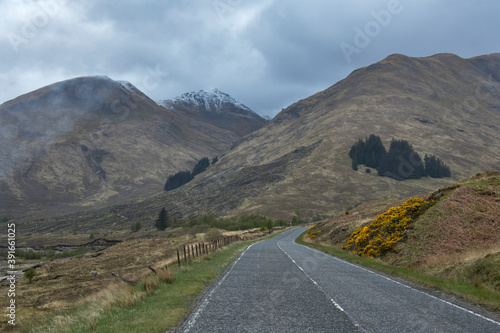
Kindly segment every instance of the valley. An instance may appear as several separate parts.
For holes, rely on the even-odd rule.
[[[271,120],[267,120],[219,89],[189,92],[168,100],[154,101],[130,83],[103,76],[81,77],[55,83],[0,104],[0,225],[16,224],[20,259],[20,316],[41,315],[46,310],[51,316],[85,304],[94,297],[109,297],[109,293],[119,295],[110,302],[110,309],[125,308],[154,298],[155,291],[172,285],[150,271],[175,264],[176,251],[181,245],[210,241],[210,232],[247,238],[262,237],[289,226],[307,226],[304,242],[355,258],[360,255],[370,263],[376,263],[467,286],[465,292],[438,288],[498,313],[499,306],[500,148],[500,53],[465,59],[449,53],[417,58],[395,53],[369,66],[361,68],[326,89],[287,106]],[[378,177],[379,165],[369,165],[367,152],[355,162],[350,150],[372,134],[383,148],[398,140],[406,153],[392,153],[391,177]],[[404,224],[397,224],[398,233],[380,242],[385,232],[368,232],[372,223],[395,212],[404,217]],[[434,179],[427,170],[416,177],[403,177],[408,171],[423,167],[424,156],[434,156],[449,169]],[[168,177],[184,170],[192,176],[184,185],[163,190]],[[136,283],[121,294],[113,272]],[[164,208],[170,222],[165,230],[156,230],[160,212]],[[32,285],[21,274],[32,265],[37,266]],[[198,161],[209,159],[202,172],[190,173]],[[7,244],[4,238],[0,242],[3,265]],[[186,305],[177,317],[177,326],[187,312]],[[147,283],[156,284],[148,296]],[[189,266],[174,273],[189,273]],[[407,213],[417,206],[420,214]],[[292,241],[287,238],[287,245],[292,252]],[[211,266],[208,258],[200,264]],[[243,251],[243,243],[233,246]],[[415,150],[423,158],[415,159]],[[425,209],[414,203],[424,202]]]

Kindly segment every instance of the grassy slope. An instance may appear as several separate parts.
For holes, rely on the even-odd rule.
[[[355,229],[368,223],[391,206],[399,205],[402,201],[382,201],[361,205],[353,210],[353,214],[318,224],[313,230],[322,230],[311,245],[351,261],[434,288],[461,296],[469,301],[480,303],[496,310],[500,308],[500,172],[487,172],[435,191],[431,195],[439,201],[423,215],[409,228],[407,239],[399,242],[392,251],[377,259],[361,258],[341,250],[350,235]]]

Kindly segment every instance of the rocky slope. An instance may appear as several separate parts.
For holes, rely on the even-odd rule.
[[[169,174],[185,169],[191,169],[198,159],[205,156],[211,157],[222,153],[241,138],[240,130],[244,125],[246,117],[231,128],[230,120],[223,128],[206,121],[201,117],[161,107],[128,82],[115,81],[103,76],[77,78],[57,83],[32,92],[0,105],[0,191],[1,195],[0,218],[31,214],[39,217],[41,212],[51,215],[96,208],[149,196],[162,190],[164,182]],[[249,128],[257,128],[256,121],[249,121]]]

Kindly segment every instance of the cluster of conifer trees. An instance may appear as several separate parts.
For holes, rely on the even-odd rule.
[[[169,191],[177,188],[187,183],[193,179],[196,175],[201,173],[205,171],[209,166],[215,164],[218,160],[217,156],[212,159],[212,163],[211,164],[207,157],[200,159],[194,167],[192,171],[181,171],[173,175],[169,175],[166,182],[164,186],[164,191]]]
[[[357,170],[359,165],[363,164],[368,167],[377,169],[378,175],[390,177],[397,180],[412,179],[418,179],[424,176],[429,176],[435,178],[451,177],[451,172],[448,166],[437,157],[425,155],[424,161],[407,140],[392,140],[389,151],[386,150],[379,136],[372,134],[364,140],[359,139],[351,148],[349,155],[352,160],[352,169]]]

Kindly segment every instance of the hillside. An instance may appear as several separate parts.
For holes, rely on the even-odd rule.
[[[382,261],[395,265],[413,268],[432,275],[470,281],[488,288],[500,291],[500,172],[485,172],[429,193],[426,197],[435,200],[431,207],[406,227],[405,236],[397,242],[396,246],[380,257]],[[316,235],[312,238],[313,242],[333,246],[339,249],[346,245],[349,238],[356,229],[367,225],[382,213],[388,211],[390,207],[402,205],[402,199],[398,202],[388,203],[377,202],[364,204],[352,210],[350,214],[317,224],[311,231]]]
[[[57,215],[107,206],[150,196],[161,191],[168,175],[184,169],[191,169],[198,159],[218,155],[230,148],[241,136],[238,132],[246,120],[241,120],[232,129],[230,121],[222,128],[195,116],[161,107],[128,82],[116,81],[104,76],[77,78],[53,84],[24,95],[0,105],[0,120],[2,131],[0,137],[0,190],[1,194],[0,217],[10,217],[27,214],[35,217]],[[250,128],[256,128],[256,122],[251,122]]]
[[[500,53],[467,59],[450,54],[439,54],[424,58],[413,58],[402,55],[392,55],[377,63],[355,71],[345,79],[327,89],[290,106],[277,115],[268,125],[244,138],[220,159],[216,166],[182,189],[182,193],[190,193],[189,203],[171,193],[177,204],[175,210],[187,213],[187,208],[201,211],[208,210],[220,214],[256,213],[277,217],[291,217],[294,213],[308,217],[336,214],[354,205],[383,198],[400,198],[423,193],[485,170],[498,170],[500,155],[500,84],[497,80],[500,74]],[[387,148],[392,138],[409,141],[421,155],[435,155],[450,167],[453,177],[438,179],[426,177],[419,180],[398,181],[384,177],[378,177],[375,172],[366,173],[365,167],[353,171],[348,153],[350,148],[358,139],[367,137],[371,133],[379,135]]]

